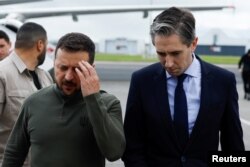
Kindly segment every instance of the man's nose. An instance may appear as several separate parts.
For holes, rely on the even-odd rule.
[[[165,57],[165,67],[170,68],[168,67],[172,67],[174,63],[173,59],[174,58],[168,55],[166,56]]]
[[[65,79],[68,80],[72,80],[74,76],[74,73],[72,69],[71,69],[67,70],[67,71],[65,75]]]

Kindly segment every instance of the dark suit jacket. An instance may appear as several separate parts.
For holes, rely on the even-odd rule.
[[[144,68],[133,73],[128,98],[124,125],[127,147],[123,159],[126,167],[152,167],[181,166],[194,167],[207,166],[208,159],[207,155],[209,151],[217,151],[220,137],[221,149],[227,151],[244,150],[243,134],[238,111],[238,94],[236,88],[236,82],[234,74],[221,68],[215,66],[199,60],[201,64],[201,97],[199,113],[194,127],[188,143],[184,151],[182,151],[178,142],[174,129],[170,113],[167,90],[166,73],[161,64],[157,63]]]

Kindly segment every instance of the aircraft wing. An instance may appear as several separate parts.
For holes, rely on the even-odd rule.
[[[0,0],[0,5],[7,5],[12,4],[25,3],[30,2],[45,1],[49,1],[47,0]]]
[[[44,8],[20,9],[4,10],[4,9],[0,11],[0,18],[7,17],[5,18],[18,19],[21,21],[23,21],[26,19],[33,18],[46,17],[57,16],[68,15],[72,15],[74,21],[77,21],[77,15],[95,14],[114,13],[136,12],[142,12],[144,13],[143,17],[147,17],[149,11],[161,11],[166,9],[170,7],[171,6],[157,5],[136,5],[131,6],[107,6],[91,7],[87,6],[77,7],[68,7],[48,8]],[[191,5],[193,6],[179,6],[177,7],[184,8],[194,11],[203,11],[216,10],[220,10],[228,8],[235,8],[232,6],[218,6],[220,5],[214,6],[195,6]]]

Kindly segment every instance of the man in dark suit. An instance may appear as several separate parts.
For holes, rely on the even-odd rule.
[[[250,100],[250,48],[247,53],[242,56],[238,64],[238,68],[241,70],[243,82],[244,90],[244,99]]]
[[[173,166],[198,167],[207,166],[209,151],[217,151],[219,147],[219,140],[223,151],[244,151],[243,134],[238,109],[238,94],[236,88],[236,82],[234,74],[226,70],[202,61],[194,52],[197,45],[198,38],[195,35],[195,20],[193,16],[189,11],[173,7],[164,11],[155,18],[151,27],[151,35],[160,63],[153,64],[133,73],[130,86],[127,104],[124,126],[127,146],[125,153],[122,158],[126,167],[160,167]]]

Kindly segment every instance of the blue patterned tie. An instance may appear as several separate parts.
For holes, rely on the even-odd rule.
[[[183,149],[184,149],[189,137],[188,128],[188,122],[187,105],[187,101],[185,92],[183,88],[183,82],[184,80],[187,76],[187,74],[183,74],[179,76],[178,77],[178,82],[175,90],[174,109],[174,125],[177,136],[178,139]]]

